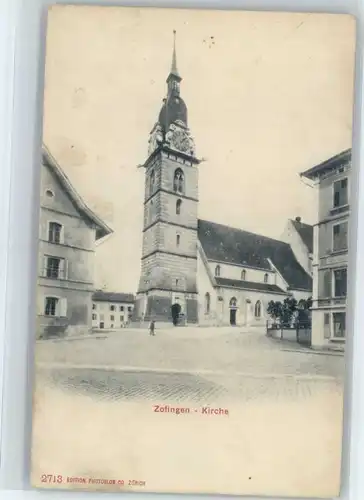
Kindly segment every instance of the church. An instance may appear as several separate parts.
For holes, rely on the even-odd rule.
[[[292,296],[298,300],[305,300],[312,295],[312,279],[310,271],[295,254],[289,239],[281,241],[198,218],[198,166],[201,161],[196,155],[194,141],[189,130],[187,106],[181,96],[180,86],[182,79],[177,68],[175,43],[174,43],[171,69],[167,79],[167,95],[163,102],[158,119],[150,134],[148,156],[143,166],[145,174],[143,237],[140,277],[134,311],[134,321],[143,322],[153,319],[159,323],[172,323],[183,325],[220,326],[228,325],[261,326],[266,324],[268,303],[272,300],[281,301]],[[312,246],[313,226],[304,225],[298,217],[292,225],[295,238],[306,234],[305,241],[300,239],[308,261]]]

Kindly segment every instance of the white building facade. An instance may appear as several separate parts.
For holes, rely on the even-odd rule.
[[[312,328],[312,345],[318,347],[327,347],[345,344],[346,332],[347,274],[348,256],[348,232],[350,213],[349,197],[350,191],[351,157],[351,150],[349,149],[300,174],[315,184],[318,189],[319,205],[318,221],[314,228],[313,283]]]
[[[197,283],[198,287],[198,317],[200,326],[265,326],[268,319],[267,309],[270,301],[282,302],[289,297],[305,301],[312,296],[312,279],[299,263],[290,245],[285,242],[208,221],[199,220],[198,235]]]
[[[92,328],[95,330],[116,330],[127,327],[131,321],[133,313],[135,298],[133,294],[123,293],[117,293],[100,291],[96,291],[93,295],[92,300]]]

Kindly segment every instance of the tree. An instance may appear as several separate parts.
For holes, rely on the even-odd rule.
[[[309,297],[306,301],[306,307],[305,307],[307,310],[312,308],[313,302],[313,301],[312,297]]]
[[[277,320],[277,319],[281,318],[282,312],[282,303],[278,301],[273,301],[273,300],[268,303],[267,311],[268,313],[272,318],[275,325]]]
[[[288,297],[284,300],[282,308],[281,323],[285,326],[290,326],[292,322],[292,318],[294,314],[297,309],[297,300],[292,297]]]

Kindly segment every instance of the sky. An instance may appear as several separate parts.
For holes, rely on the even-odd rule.
[[[146,161],[149,134],[157,119],[166,90],[166,80],[171,64],[173,41],[173,29],[177,31],[177,65],[182,78],[181,95],[188,107],[190,129],[196,144],[197,156],[206,160],[199,165],[199,217],[279,239],[289,218],[300,216],[304,222],[315,223],[317,218],[317,191],[300,180],[299,173],[351,146],[355,39],[355,20],[347,15],[190,10],[58,5],[49,11],[45,76],[43,140],[86,203],[113,228],[114,234],[97,245],[95,261],[96,287],[119,292],[136,292],[140,270],[144,185],[144,170],[136,167]]]

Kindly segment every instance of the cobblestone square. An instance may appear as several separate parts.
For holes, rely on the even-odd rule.
[[[100,399],[118,400],[122,399],[131,400],[154,399],[164,400],[219,401],[231,398],[241,402],[253,399],[306,398],[321,391],[341,391],[344,366],[344,360],[342,356],[315,353],[309,350],[292,346],[288,349],[278,341],[266,337],[262,331],[246,331],[235,329],[179,329],[157,330],[157,335],[151,338],[145,330],[125,330],[82,340],[47,341],[38,343],[36,351],[38,379],[66,390],[70,390]]]

